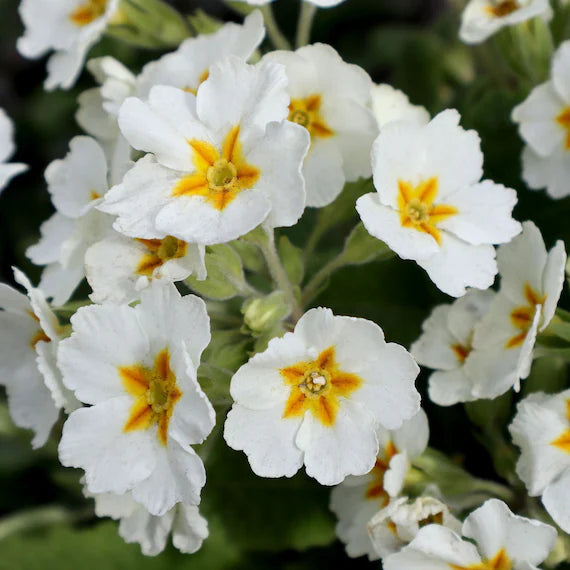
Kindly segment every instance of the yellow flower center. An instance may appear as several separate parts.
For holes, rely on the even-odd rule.
[[[516,0],[505,0],[503,1],[496,1],[491,5],[487,7],[488,12],[494,17],[501,18],[499,17],[504,17],[516,11],[520,8],[519,2]]]
[[[556,118],[557,124],[561,126],[565,131],[566,135],[565,144],[565,150],[570,152],[570,106],[567,106]]]
[[[241,144],[239,140],[240,126],[232,127],[223,142],[221,154],[212,144],[203,141],[193,140],[188,141],[193,153],[193,162],[196,170],[193,174],[186,176],[179,181],[173,190],[172,196],[177,197],[183,196],[194,197],[201,197],[214,208],[221,211],[243,191],[254,187],[258,181],[261,173],[258,168],[247,163],[242,153]]]
[[[398,182],[399,193],[397,198],[401,224],[404,227],[427,233],[433,237],[437,243],[441,245],[441,231],[436,227],[438,223],[459,212],[455,207],[441,204],[434,204],[438,191],[438,177],[432,177],[414,186],[412,183],[400,180]]]
[[[315,138],[328,138],[334,136],[334,132],[327,124],[321,114],[322,98],[320,94],[315,94],[303,99],[292,99],[289,108],[289,120],[298,124],[304,127],[309,131],[312,140]]]
[[[558,448],[566,453],[570,454],[570,427],[564,430],[560,436],[551,442],[551,446],[552,445]],[[567,419],[570,425],[570,400],[566,400],[566,413]]]
[[[380,508],[386,507],[390,500],[390,497],[384,488],[384,477],[389,468],[390,460],[399,452],[392,442],[393,441],[389,441],[382,452],[381,456],[377,458],[375,465],[371,472],[372,481],[368,486],[365,493],[366,499],[380,501]],[[393,532],[395,532],[396,528],[394,524]]]
[[[135,397],[135,401],[131,409],[130,414],[123,428],[125,432],[144,429],[148,429],[154,425],[158,425],[157,435],[160,442],[166,446],[168,439],[168,426],[175,405],[182,395],[176,384],[176,377],[170,367],[170,355],[167,347],[156,355],[153,368],[149,368],[139,364],[119,367],[118,371],[125,390],[131,395]]]
[[[527,282],[524,287],[524,294],[528,304],[517,307],[511,312],[510,319],[514,328],[521,331],[507,341],[506,348],[513,348],[522,345],[532,324],[536,310],[537,305],[543,305],[547,297],[539,293],[532,288]]]
[[[280,370],[281,375],[287,385],[292,388],[283,413],[284,419],[302,416],[308,409],[326,428],[334,425],[340,405],[339,398],[347,398],[362,385],[363,381],[359,376],[341,371],[336,362],[334,347],[330,347],[319,354],[313,362],[300,362]]]
[[[512,562],[504,549],[500,549],[493,558],[483,561],[480,563],[467,566],[467,567],[450,564],[450,568],[454,570],[512,570],[513,566]]]
[[[31,348],[35,350],[36,346],[39,342],[51,342],[51,340],[43,330],[40,325],[37,330],[32,336],[30,340],[30,344]],[[39,325],[40,321],[33,311],[29,310],[27,312],[32,319]]]
[[[144,245],[148,251],[140,259],[136,269],[137,274],[143,275],[151,278],[155,269],[161,266],[169,260],[185,257],[187,250],[187,243],[172,236],[168,236],[163,239],[136,239],[136,241]]]
[[[102,16],[105,12],[107,3],[107,0],[87,0],[75,8],[69,16],[72,23],[79,27],[86,26]]]
[[[197,91],[199,86],[205,81],[209,78],[209,70],[205,70],[200,76],[198,80],[198,85],[195,87],[187,86],[183,87],[183,90],[187,92],[194,94],[192,95],[197,95]]]

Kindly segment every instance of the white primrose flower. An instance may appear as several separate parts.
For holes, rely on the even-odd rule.
[[[90,134],[99,138],[112,139],[118,135],[117,118],[121,104],[130,96],[147,99],[152,87],[159,85],[167,85],[180,88],[195,94],[200,84],[208,78],[210,67],[231,55],[246,61],[250,58],[265,36],[263,18],[258,10],[245,18],[243,25],[228,23],[213,33],[185,40],[177,50],[145,65],[138,77],[114,58],[107,56],[90,60],[86,66],[101,86],[86,91],[79,96],[79,109],[76,117],[81,127]]]
[[[172,534],[172,543],[181,553],[190,554],[198,551],[209,534],[207,521],[200,514],[197,506],[178,503],[163,515],[159,516],[152,515],[132,498],[132,494],[116,495],[111,493],[93,494],[84,489],[85,496],[94,498],[96,515],[100,517],[110,517],[119,521],[119,535],[128,543],[138,543],[143,554],[147,556],[155,556],[161,553],[166,547],[169,535]]]
[[[460,116],[456,110],[445,110],[425,125],[407,121],[386,124],[374,144],[372,154],[374,184],[377,192],[364,195],[358,199],[356,207],[368,232],[385,243],[403,259],[412,259],[425,269],[436,286],[444,292],[456,297],[464,295],[468,286],[484,290],[493,283],[497,268],[493,244],[508,242],[522,230],[520,224],[511,218],[511,212],[517,200],[515,191],[488,180],[481,181],[483,160],[479,136],[473,131],[466,131],[459,126]]]
[[[532,189],[540,189],[545,188],[549,196],[556,199],[570,195],[570,74],[570,41],[566,41],[558,48],[553,58],[550,80],[534,88],[526,100],[515,108],[512,113],[512,120],[519,124],[519,132],[526,145],[522,155],[523,177],[527,185]]]
[[[308,311],[298,322],[293,332],[271,340],[266,351],[255,355],[235,373],[230,388],[234,403],[225,423],[224,438],[231,448],[244,451],[254,472],[261,477],[292,477],[304,463],[308,475],[325,485],[337,485],[348,475],[363,475],[373,469],[380,447],[377,428],[398,429],[419,410],[420,397],[413,384],[419,369],[407,351],[399,345],[385,342],[381,328],[373,322],[358,318],[334,316],[329,309],[319,308]]]
[[[32,447],[37,448],[45,444],[62,408],[67,412],[74,410],[78,404],[72,394],[64,387],[56,363],[56,354],[61,335],[60,327],[56,316],[50,309],[42,292],[32,286],[27,277],[21,271],[14,269],[15,280],[27,290],[27,296],[4,284],[0,284],[0,361],[2,365],[0,369],[0,384],[5,386],[10,414],[16,425],[33,431]]]
[[[61,343],[58,361],[66,386],[75,391],[77,398],[90,406],[74,411],[65,422],[59,450],[62,465],[84,468],[87,489],[92,493],[132,493],[132,497],[153,515],[162,516],[180,502],[191,505],[199,504],[200,491],[205,482],[205,467],[190,445],[201,443],[213,428],[215,421],[214,410],[195,379],[201,353],[210,340],[209,321],[203,300],[191,295],[182,298],[173,285],[153,285],[141,293],[141,303],[136,306],[95,305],[79,309],[72,318],[73,334]]]
[[[367,530],[367,524],[377,512],[387,506],[394,497],[398,496],[404,485],[404,480],[410,466],[409,461],[420,455],[426,448],[429,436],[428,422],[424,411],[420,409],[416,415],[403,423],[400,428],[390,431],[379,427],[376,433],[381,446],[374,467],[369,473],[356,477],[348,477],[332,491],[330,508],[337,515],[336,535],[344,542],[347,554],[352,557],[367,555],[370,560],[377,560],[381,555],[374,547]],[[387,525],[387,520],[384,528],[390,535],[394,536]]]
[[[93,244],[112,232],[112,217],[100,212],[95,208],[109,187],[107,162],[104,151],[98,143],[90,137],[80,136],[71,139],[69,152],[65,158],[53,161],[46,170],[45,175],[52,201],[57,211],[40,227],[41,235],[39,242],[27,250],[27,255],[36,265],[45,265],[39,287],[57,305],[62,305],[68,300],[85,276],[84,260],[87,249]]]
[[[294,225],[301,216],[305,206],[305,190],[300,168],[309,145],[309,137],[306,130],[285,120],[288,110],[287,80],[282,66],[267,62],[253,67],[233,57],[211,68],[209,78],[200,85],[197,95],[169,86],[153,86],[147,102],[129,97],[120,109],[119,122],[122,132],[134,148],[148,152],[105,197],[100,209],[118,216],[114,225],[116,230],[128,236],[146,239],[162,239],[170,235],[187,242],[209,245],[234,240],[264,222],[274,227]]]
[[[466,360],[464,370],[473,380],[472,395],[478,398],[494,398],[502,394],[512,387],[518,391],[520,387],[520,380],[527,377],[531,369],[533,350],[537,333],[545,329],[553,317],[563,287],[566,258],[563,242],[558,241],[548,254],[539,229],[530,221],[523,223],[523,233],[510,243],[500,247],[497,255],[501,280],[500,292],[493,299],[485,316],[476,326],[472,344],[473,350]]]
[[[403,92],[394,88],[388,84],[373,85],[371,93],[372,101],[372,109],[379,128],[381,129],[387,124],[391,122],[402,121],[411,121],[420,124],[427,124],[430,119],[430,115],[425,107],[411,104],[407,95]]]
[[[551,395],[535,393],[521,401],[518,405],[515,417],[509,428],[515,444],[521,448],[521,454],[516,467],[517,473],[527,487],[530,496],[541,496],[543,504],[552,518],[566,533],[570,533],[570,507],[568,493],[570,486],[570,389],[557,394]]]
[[[346,63],[330,45],[314,44],[299,49],[295,52],[277,51],[267,54],[264,59],[281,63],[286,66],[291,99],[288,119],[306,128],[311,137],[311,146],[303,167],[303,174],[306,184],[308,206],[321,207],[330,203],[339,195],[347,181],[354,181],[361,177],[369,177],[371,173],[369,157],[372,143],[378,131],[375,119],[369,108],[371,96],[372,81],[366,72],[358,66]]]
[[[481,43],[504,27],[519,24],[537,16],[548,18],[552,15],[549,0],[470,0],[462,15],[461,27],[459,33],[460,39],[467,44],[474,44]]]
[[[554,546],[557,534],[553,527],[532,519],[514,515],[503,501],[490,499],[468,516],[462,525],[462,535],[473,542],[462,539],[460,535],[449,528],[438,524],[431,524],[421,528],[414,539],[400,551],[385,558],[382,565],[386,570],[537,570],[536,566],[545,559]]]
[[[14,130],[12,122],[3,109],[0,108],[0,192],[5,188],[13,177],[27,170],[27,165],[20,163],[9,163],[7,162],[12,156],[15,151],[14,138]]]
[[[53,51],[47,63],[48,74],[45,84],[45,89],[52,90],[58,87],[68,89],[74,84],[81,70],[89,49],[100,38],[109,22],[116,12],[119,0],[22,0],[19,7],[20,15],[25,26],[25,33],[17,42],[18,51],[25,57],[35,59],[43,56],[47,53]]]
[[[427,496],[423,496],[411,501],[406,497],[401,497],[394,500],[387,506],[373,516],[367,524],[367,529],[375,551],[382,559],[398,551],[413,540],[421,528],[430,524],[438,524],[451,529],[457,533],[461,533],[461,522],[451,514],[449,507],[438,499]]]
[[[486,313],[495,295],[493,291],[469,290],[465,296],[456,300],[453,304],[441,305],[434,308],[431,314],[422,325],[422,336],[410,347],[410,352],[419,364],[434,369],[429,379],[429,396],[432,401],[441,406],[448,406],[461,402],[466,402],[478,399],[472,393],[475,380],[467,374],[465,364],[471,353],[475,327]]]

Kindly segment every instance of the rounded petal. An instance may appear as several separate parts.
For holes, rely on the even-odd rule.
[[[463,369],[463,367],[455,370],[451,370],[437,371],[431,374],[429,381],[429,398],[435,403],[441,406],[450,406],[460,402],[468,402],[477,399],[473,394],[473,382]]]
[[[162,552],[166,546],[169,533],[170,533],[175,515],[175,511],[169,512],[162,516],[158,517],[151,514],[142,507],[137,505],[137,507],[131,515],[122,518],[119,527],[119,534],[126,543],[136,543],[140,544],[142,553],[147,556],[155,556]]]
[[[556,524],[566,533],[570,532],[570,508],[568,490],[570,483],[570,469],[566,469],[561,475],[546,487],[542,496],[542,501],[544,506]],[[552,549],[553,545],[549,547]]]
[[[181,504],[177,508],[172,531],[172,541],[174,546],[181,552],[187,554],[191,554],[199,550],[203,542],[209,535],[208,525],[206,519],[201,516],[197,507]]]
[[[560,44],[553,58],[552,67],[552,80],[556,89],[559,94],[567,103],[570,102],[570,43],[568,40]]]

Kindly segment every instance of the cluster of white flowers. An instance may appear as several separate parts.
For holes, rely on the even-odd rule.
[[[245,453],[254,474],[265,478],[292,477],[302,468],[321,485],[333,486],[330,506],[338,518],[336,531],[349,556],[383,560],[385,570],[503,570],[536,568],[553,548],[557,532],[551,526],[513,514],[503,502],[491,498],[460,523],[444,490],[413,467],[428,447],[429,427],[415,384],[420,364],[435,370],[429,379],[429,399],[442,406],[498,397],[529,376],[538,337],[553,321],[563,285],[566,254],[561,240],[549,252],[535,223],[514,220],[517,191],[483,178],[483,155],[478,133],[462,128],[460,112],[448,108],[430,119],[429,113],[389,85],[375,85],[364,69],[346,62],[330,45],[316,44],[258,54],[266,33],[262,12],[255,10],[241,24],[227,23],[210,34],[187,39],[174,51],[145,65],[138,76],[108,55],[86,63],[98,85],[80,94],[77,121],[87,134],[71,139],[67,156],[50,163],[44,175],[55,212],[41,227],[41,240],[26,251],[31,261],[44,268],[38,289],[17,269],[14,277],[28,295],[0,284],[0,377],[15,424],[34,431],[33,447],[43,446],[62,409],[67,414],[58,448],[61,464],[83,469],[84,494],[95,501],[96,514],[119,520],[119,533],[127,542],[138,542],[146,555],[162,552],[171,533],[174,546],[186,554],[199,550],[209,531],[199,508],[207,471],[197,447],[216,429],[216,411],[224,418],[223,435],[228,447]],[[441,291],[459,299],[434,308],[411,350],[385,340],[383,329],[368,319],[334,315],[330,308],[309,308],[298,279],[294,284],[275,245],[275,229],[296,225],[307,209],[331,205],[349,182],[371,178],[376,191],[360,196],[354,205],[367,243],[375,252],[388,248],[403,259],[416,261]],[[231,375],[227,388],[233,405],[216,410],[198,381],[198,368],[211,336],[207,302],[188,292],[218,280],[230,287],[243,278],[240,294],[256,301],[270,297],[246,283],[238,253],[247,243],[265,263],[259,279],[282,292],[281,321]],[[551,396],[534,394],[522,401],[510,430],[522,452],[516,471],[532,496],[541,495],[546,510],[563,530],[570,533],[570,391]],[[121,13],[120,0],[21,0],[20,9],[26,30],[17,47],[28,58],[51,52],[46,89],[73,85],[90,48]],[[546,188],[553,198],[570,194],[570,43],[565,42],[554,55],[551,81],[536,88],[512,113],[526,144],[523,175],[530,188]],[[551,14],[547,0],[509,1],[471,0],[464,12],[460,36],[467,43],[480,42],[504,26]],[[26,166],[4,163],[13,153],[11,124],[0,113],[0,189]],[[66,323],[63,310],[85,277],[92,292]],[[238,271],[214,257],[221,248],[238,258]],[[311,10],[339,5],[343,0],[307,0]],[[489,289],[500,274],[500,290]],[[259,6],[272,0],[247,0]]]

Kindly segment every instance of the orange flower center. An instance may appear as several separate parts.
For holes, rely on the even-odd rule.
[[[507,0],[495,2],[493,5],[487,7],[488,12],[493,16],[498,18],[506,16],[518,10],[520,6],[517,0]]]
[[[155,270],[170,260],[185,257],[187,250],[187,243],[172,236],[168,236],[163,239],[135,239],[147,248],[148,252],[141,257],[137,266],[136,273],[151,278]]]
[[[196,170],[193,174],[186,176],[179,181],[173,190],[172,196],[177,197],[184,196],[195,197],[201,197],[214,208],[221,211],[229,204],[243,191],[254,187],[260,176],[260,170],[254,166],[248,164],[243,156],[239,138],[240,126],[232,128],[224,140],[221,153],[212,144],[203,141],[193,140],[188,141],[193,153],[193,162]]]
[[[283,418],[290,418],[302,416],[308,410],[325,426],[330,427],[334,425],[340,405],[339,398],[346,398],[361,386],[363,381],[359,376],[339,370],[335,357],[335,347],[330,347],[319,354],[313,362],[300,362],[292,366],[280,370],[281,375],[287,385],[292,388],[283,413]]]
[[[72,11],[69,17],[73,24],[79,27],[83,27],[91,23],[102,16],[105,12],[107,3],[107,0],[87,0]]]
[[[565,145],[565,150],[570,152],[570,106],[564,109],[556,118],[557,124],[561,126],[565,130],[566,134]]]
[[[167,347],[156,355],[153,368],[149,368],[139,364],[119,367],[119,375],[126,391],[136,398],[123,429],[126,432],[144,429],[148,429],[154,425],[159,425],[157,434],[160,442],[166,446],[168,439],[168,426],[175,405],[182,395],[176,384],[176,377],[170,367],[170,355]]]
[[[517,307],[512,311],[510,316],[511,324],[517,329],[521,331],[507,341],[506,348],[513,348],[522,345],[532,324],[536,310],[537,305],[543,305],[547,297],[539,293],[533,289],[527,282],[524,287],[524,294],[529,304]]]
[[[198,84],[195,88],[193,87],[187,86],[182,89],[185,91],[191,93],[194,95],[197,95],[197,91],[199,86],[205,81],[209,78],[209,70],[205,70],[200,76],[198,80]]]
[[[51,340],[43,330],[40,326],[32,336],[30,340],[30,345],[35,351],[36,345],[40,342],[51,342]],[[40,321],[33,311],[29,310],[27,311],[29,315],[39,326]]]
[[[327,124],[321,114],[322,99],[321,95],[316,94],[303,99],[292,99],[289,106],[289,120],[298,124],[304,127],[309,131],[312,140],[315,138],[328,138],[334,136],[334,132]]]
[[[566,453],[570,454],[570,427],[564,430],[560,436],[551,442],[551,446],[552,445],[558,448]],[[570,400],[566,400],[566,416],[570,424]]]
[[[377,459],[375,465],[370,474],[371,474],[373,480],[368,486],[365,493],[366,499],[372,500],[376,500],[380,502],[380,508],[386,507],[390,500],[390,497],[384,488],[384,477],[389,468],[390,460],[399,452],[390,440]],[[393,531],[396,530],[395,525]]]
[[[477,564],[467,566],[467,567],[450,564],[450,568],[454,570],[512,570],[513,566],[512,562],[504,549],[500,549],[494,557]]]

